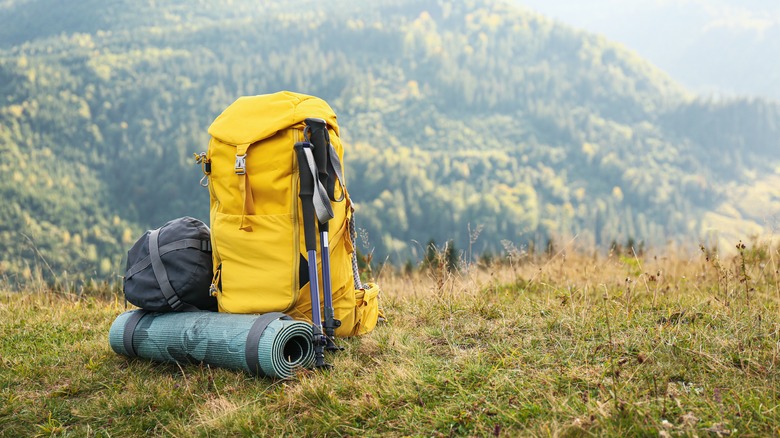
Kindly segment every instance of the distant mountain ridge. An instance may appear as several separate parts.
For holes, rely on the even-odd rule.
[[[604,35],[627,46],[663,69],[694,91],[719,96],[748,95],[780,100],[780,64],[776,60],[780,47],[780,3],[769,0],[760,0],[736,2],[725,0],[679,0],[675,1],[653,0],[598,0],[586,2],[560,0],[553,2],[538,0],[515,0],[516,4],[530,8],[574,26]]]
[[[613,241],[644,241],[647,246],[663,246],[670,240],[694,243],[713,236],[725,242],[740,230],[762,226],[734,194],[746,187],[757,187],[752,199],[767,199],[769,213],[780,213],[780,196],[770,182],[780,167],[780,109],[776,103],[754,99],[700,101],[660,71],[621,46],[498,1],[470,0],[466,2],[390,0],[367,3],[294,0],[283,3],[234,0],[229,8],[208,2],[82,2],[83,15],[55,0],[7,0],[0,4],[0,41],[18,41],[0,46],[0,147],[9,158],[0,163],[0,188],[7,202],[0,206],[0,274],[13,283],[40,276],[63,283],[82,278],[113,278],[122,272],[123,253],[142,231],[184,214],[207,218],[208,199],[190,156],[207,147],[209,122],[237,97],[286,89],[317,95],[328,100],[337,112],[347,144],[346,174],[352,198],[357,202],[362,251],[399,262],[420,257],[424,243],[450,241],[470,255],[504,252],[506,246],[576,239],[577,245],[606,247]],[[40,35],[28,23],[32,15],[47,29]]]

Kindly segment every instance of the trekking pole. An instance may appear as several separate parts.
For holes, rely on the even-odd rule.
[[[316,165],[307,158],[307,152],[311,155],[312,144],[308,142],[297,142],[294,147],[298,158],[300,181],[300,189],[299,196],[301,200],[304,225],[305,244],[308,256],[308,266],[311,302],[312,308],[312,339],[315,355],[315,368],[331,368],[324,360],[324,349],[327,344],[327,338],[323,335],[322,320],[320,312],[320,302],[318,284],[316,248],[316,228],[315,220],[316,214],[314,202],[315,179],[316,169],[311,166]]]
[[[319,223],[321,255],[322,261],[323,291],[324,306],[323,310],[324,316],[324,328],[327,340],[326,350],[333,351],[344,350],[337,346],[334,341],[335,331],[342,323],[335,318],[333,305],[332,284],[330,266],[329,241],[329,219]],[[318,177],[320,184],[324,187],[332,188],[331,179],[335,180],[337,176],[329,174],[330,145],[329,136],[325,120],[316,118],[306,118],[305,123],[307,128],[304,136],[309,133],[309,141],[314,145],[314,158],[318,171]],[[333,194],[329,192],[329,199],[334,198]]]

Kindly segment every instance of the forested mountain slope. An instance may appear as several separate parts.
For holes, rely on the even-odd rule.
[[[401,260],[420,255],[420,245],[452,239],[461,250],[469,245],[469,230],[482,229],[472,252],[501,251],[505,240],[517,245],[576,236],[581,245],[603,245],[631,238],[659,246],[677,238],[697,242],[726,217],[742,230],[761,223],[734,194],[753,186],[771,214],[780,212],[780,194],[769,183],[780,167],[780,107],[762,100],[699,101],[650,64],[605,39],[571,29],[498,1],[315,1],[260,2],[235,0],[226,5],[203,1],[83,1],[75,8],[55,0],[6,0],[0,3],[0,136],[0,187],[4,200],[0,207],[0,274],[16,282],[40,273],[47,278],[106,277],[122,273],[121,257],[142,231],[184,214],[207,218],[208,195],[198,184],[200,172],[191,155],[206,148],[208,124],[236,97],[287,89],[325,97],[338,113],[348,147],[346,176],[369,244],[361,249]]]

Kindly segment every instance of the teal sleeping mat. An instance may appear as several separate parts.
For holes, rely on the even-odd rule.
[[[116,353],[130,357],[138,357],[159,362],[172,362],[182,364],[192,364],[203,363],[212,366],[244,371],[253,375],[280,378],[290,378],[297,368],[310,368],[314,360],[314,349],[312,343],[312,330],[310,324],[293,320],[280,312],[263,315],[230,314],[205,311],[195,312],[170,312],[162,313],[139,310],[133,310],[120,314],[109,329],[109,344]]]

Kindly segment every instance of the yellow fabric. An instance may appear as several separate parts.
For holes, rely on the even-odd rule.
[[[331,142],[343,163],[343,155],[336,115],[327,103],[315,97],[289,92],[239,98],[215,119],[209,130],[211,137],[207,158],[212,165],[209,177],[211,233],[219,311],[233,313],[264,313],[281,310],[300,320],[311,320],[311,302],[308,282],[302,289],[299,284],[300,257],[306,257],[301,206],[299,200],[299,169],[293,145],[303,139],[303,120],[312,117],[324,119],[328,124]],[[374,285],[365,290],[354,290],[352,271],[352,246],[348,222],[352,213],[349,199],[345,192],[344,201],[332,203],[334,217],[329,223],[329,241],[334,314],[343,323],[336,331],[337,336],[353,336],[370,332],[377,323],[379,287]],[[245,174],[238,173],[236,157],[245,154]],[[322,289],[321,257],[318,244],[319,289],[322,303]]]
[[[315,97],[286,91],[265,95],[240,97],[231,105],[213,122],[208,131],[211,136],[220,139],[227,144],[237,145],[252,144],[270,137],[282,130],[302,122],[308,117],[318,117],[324,119],[338,137],[339,133],[336,115],[326,102]]]

